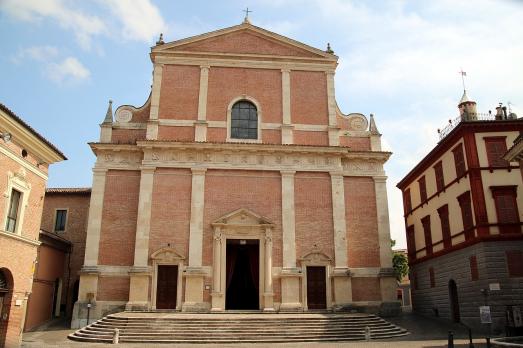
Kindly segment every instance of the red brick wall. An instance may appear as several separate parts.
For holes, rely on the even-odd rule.
[[[148,121],[150,116],[150,103],[149,105],[140,110],[133,112],[133,114],[131,122],[143,123]]]
[[[227,134],[227,130],[224,128],[207,128],[207,141],[210,142],[225,142],[226,140]]]
[[[200,67],[196,66],[164,65],[162,76],[159,110],[159,119],[197,120],[200,73]]]
[[[368,137],[360,137],[342,136],[344,137],[340,137],[340,145],[343,146],[347,146],[351,148],[352,150],[363,151],[370,151],[370,138]]]
[[[140,171],[130,171],[108,170],[106,179],[101,229],[99,254],[98,263],[102,265],[125,265],[129,266],[133,265],[134,259],[134,250],[139,193]]]
[[[177,50],[187,51],[204,52],[240,53],[247,54],[254,54],[291,56],[313,57],[317,57],[317,55],[301,49],[284,45],[261,37],[251,32],[247,32],[243,31],[219,36],[219,37],[207,39],[203,41],[189,44],[177,47]]]
[[[314,244],[317,244],[321,251],[333,259],[334,255],[333,245],[334,241],[333,236],[333,223],[331,186],[330,175],[326,173],[297,172],[295,175],[295,214],[296,254],[298,259],[311,252],[314,248]]]
[[[212,67],[209,72],[208,98],[207,105],[207,120],[227,121],[227,108],[233,99],[245,95],[252,97],[258,101],[261,108],[262,118],[262,122],[269,123],[282,123],[282,105],[281,70],[236,68],[216,67]]]
[[[291,71],[290,75],[291,81],[291,107],[292,123],[328,125],[327,91],[326,74],[323,72],[299,71]]]
[[[190,169],[173,169],[161,168],[156,171],[154,178],[150,236],[149,243],[149,254],[163,247],[167,247],[167,242],[180,253],[184,256],[188,257],[189,232],[191,201],[191,193],[192,175]]]
[[[270,130],[266,129],[268,130],[262,130],[262,139],[263,143],[272,144],[281,144],[281,131],[279,130]]]
[[[359,177],[344,177],[347,235],[348,251],[348,257],[349,267],[380,267],[379,252],[379,247],[375,191],[373,178]]]
[[[135,130],[129,129],[113,129],[112,132],[111,143],[133,144],[138,140],[145,140],[146,136],[146,130],[144,129]]]
[[[328,132],[310,131],[296,131],[295,129],[294,133],[294,144],[301,145],[312,145],[329,146]]]
[[[367,278],[362,277],[360,278],[352,278],[352,295],[353,301],[381,301],[380,287],[380,283],[379,278]]]
[[[184,141],[194,141],[195,133],[194,127],[190,126],[159,126],[158,133],[158,140],[163,140]]]
[[[98,278],[98,282],[97,299],[100,301],[128,301],[129,295],[130,277],[107,277],[103,276]]]
[[[211,223],[218,218],[228,213],[241,208],[245,208],[265,217],[276,224],[273,234],[273,266],[282,266],[282,260],[281,202],[281,178],[279,173],[259,171],[217,170],[208,170],[206,174],[205,189],[204,233],[203,242],[203,265],[212,265],[213,243],[213,232]]]
[[[66,230],[63,232],[57,232],[59,236],[68,240],[72,243],[72,252],[70,256],[70,275],[66,266],[64,277],[64,283],[62,297],[62,303],[66,303],[66,313],[70,315],[74,302],[78,299],[73,298],[73,289],[75,282],[80,279],[78,273],[84,262],[86,233],[90,199],[90,193],[46,193],[45,197],[42,217],[41,228],[46,231],[53,232],[54,228],[53,224],[55,216],[55,209],[68,209],[66,224]],[[65,281],[69,281],[68,286]],[[69,291],[66,287],[69,286]]]

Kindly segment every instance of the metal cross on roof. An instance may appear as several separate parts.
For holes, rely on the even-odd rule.
[[[253,12],[254,11],[250,10],[249,9],[247,6],[246,10],[244,10],[242,11],[246,13],[244,20],[244,22],[248,22],[249,21],[248,16],[249,18],[249,13]]]

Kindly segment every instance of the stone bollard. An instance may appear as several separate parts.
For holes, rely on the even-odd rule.
[[[448,334],[448,348],[454,348],[454,335],[452,331],[449,331]]]
[[[366,341],[370,341],[371,339],[371,331],[369,326],[366,326],[365,329],[365,339]]]
[[[114,329],[113,344],[119,344],[119,329],[117,328]]]

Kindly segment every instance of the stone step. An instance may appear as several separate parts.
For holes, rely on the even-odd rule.
[[[236,342],[249,343],[263,342],[267,343],[300,342],[343,341],[364,340],[366,326],[370,329],[371,339],[380,339],[406,335],[409,332],[373,315],[350,314],[342,315],[320,315],[316,314],[276,315],[245,314],[239,315],[196,315],[149,313],[128,313],[124,312],[114,315],[110,315],[96,322],[69,335],[69,339],[88,342],[112,342],[115,328],[119,328],[120,342],[151,343],[232,343]]]

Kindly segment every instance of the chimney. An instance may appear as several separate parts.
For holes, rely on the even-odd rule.
[[[496,112],[495,119],[497,120],[501,120],[506,119],[506,109],[504,112],[503,108],[502,103],[499,103],[499,106],[496,107]]]

